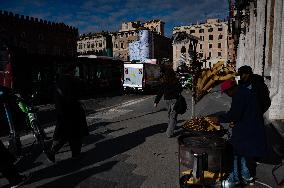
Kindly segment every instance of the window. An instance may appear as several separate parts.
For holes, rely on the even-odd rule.
[[[90,43],[88,41],[87,46],[87,48],[90,48]]]
[[[204,33],[204,29],[199,29],[199,33]]]
[[[209,44],[209,49],[213,48],[212,47],[212,44]]]
[[[118,44],[116,42],[115,44],[115,48],[118,48]]]
[[[39,34],[38,37],[39,40],[43,40],[43,38],[44,38],[42,34]]]
[[[218,28],[218,31],[222,31],[224,29],[222,28]]]
[[[99,43],[99,47],[102,47],[102,43]]]
[[[195,30],[190,30],[190,34],[193,33],[195,33]]]
[[[233,37],[229,37],[229,40],[233,39],[231,38]]]
[[[219,40],[223,38],[223,35],[219,35],[218,38]]]
[[[201,41],[204,41],[204,36],[200,36]]]
[[[94,48],[94,43],[92,43],[91,46],[91,48]]]
[[[221,43],[218,43],[218,48],[222,48],[222,47]]]
[[[209,28],[208,31],[209,32],[213,32],[213,28]]]
[[[213,35],[209,35],[209,40],[213,40]]]
[[[200,49],[202,49],[202,44],[200,44]]]
[[[211,58],[211,52],[209,52],[209,58]]]
[[[186,50],[185,46],[182,46],[181,51],[181,53],[186,53]]]
[[[125,37],[128,37],[128,33],[127,34],[126,32]]]
[[[203,57],[203,53],[199,53],[199,57],[202,58]]]
[[[121,44],[121,48],[124,48],[124,46],[122,42]]]
[[[221,57],[222,55],[222,53],[220,52],[218,52],[218,57]]]

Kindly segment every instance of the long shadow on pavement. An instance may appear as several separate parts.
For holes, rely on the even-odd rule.
[[[40,170],[33,172],[34,176],[32,177],[31,182],[36,182],[48,178],[59,176],[66,174],[71,173],[82,168],[92,165],[96,163],[113,157],[119,154],[121,154],[145,142],[146,138],[159,133],[165,132],[167,126],[166,122],[161,124],[153,125],[137,131],[127,134],[111,139],[107,140],[97,143],[95,148],[83,153],[83,157],[78,163],[74,163],[74,161],[70,159],[65,160],[61,161],[56,164]]]
[[[163,109],[159,109],[159,110],[147,113],[141,115],[128,118],[125,119],[112,122],[110,123],[116,123],[130,120],[142,117],[153,114],[164,111],[168,111],[167,110],[166,108],[161,108]]]
[[[111,161],[101,165],[74,173],[64,176],[53,181],[38,187],[45,188],[49,188],[66,187],[70,188],[74,187],[80,183],[81,182],[85,180],[89,177],[104,171],[110,170],[112,167],[118,163],[118,161]],[[110,181],[111,180],[106,181],[96,178],[91,182],[88,183],[91,185],[87,185],[83,187],[94,187],[92,186],[99,187],[115,187],[117,183]]]
[[[34,150],[34,148],[30,153],[32,154],[27,157],[24,157],[19,163],[17,166],[21,172],[28,170],[41,165],[43,163],[36,162],[38,163],[34,163],[34,162],[41,153],[41,152],[40,148],[36,147],[38,149]],[[108,124],[126,121],[132,119],[134,119],[149,115],[163,111],[166,111],[166,108],[162,108],[162,109],[152,112],[147,113],[137,116],[121,120],[113,122],[100,122],[90,125],[89,130],[91,132],[99,128],[100,127],[104,127],[108,125]],[[86,139],[83,144],[86,146],[97,142],[105,138],[104,134],[108,134],[115,131],[121,130],[124,128],[122,128],[115,130],[111,130],[107,129],[103,134],[97,134],[91,135],[88,137]],[[29,146],[24,150],[29,150],[30,146]],[[49,145],[51,144],[50,142]]]
[[[268,153],[266,157],[261,160],[262,163],[276,165],[281,163],[283,157],[278,155],[277,154],[274,150],[275,146],[284,146],[284,141],[283,139],[275,129],[270,124],[266,126],[267,141],[268,149]]]

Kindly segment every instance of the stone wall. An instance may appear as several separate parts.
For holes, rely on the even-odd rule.
[[[58,56],[72,57],[76,56],[76,48],[78,36],[78,29],[64,24],[65,23],[56,23],[32,17],[16,14],[9,12],[0,10],[0,42],[4,43],[11,48],[16,48],[21,49],[29,54],[49,55]]]
[[[283,24],[284,16],[284,5],[283,0],[275,0],[274,17],[273,41],[272,55],[271,76],[271,84],[270,93],[271,91],[272,104],[269,110],[269,118],[272,119],[284,119],[284,22]]]
[[[283,22],[284,18],[284,5],[283,0],[257,0],[259,1],[249,3],[249,20],[243,23],[244,32],[240,35],[238,48],[237,51],[237,62],[236,67],[238,68],[243,65],[250,65],[253,69],[254,73],[268,77],[267,82],[269,86],[272,103],[266,115],[272,120],[277,120],[284,119],[284,26]],[[262,66],[264,61],[264,67]]]

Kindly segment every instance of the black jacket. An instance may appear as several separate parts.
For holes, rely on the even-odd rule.
[[[84,136],[88,135],[88,131],[86,119],[85,112],[79,101],[80,94],[82,89],[81,88],[81,84],[79,80],[75,77],[67,75],[63,75],[59,80],[56,86],[55,99],[55,103],[57,118],[57,122],[54,134],[54,140],[61,139],[68,139],[81,138]]]
[[[237,91],[233,97],[230,110],[226,113],[219,116],[219,122],[224,123],[234,122],[235,124],[232,130],[231,142],[233,146],[236,153],[244,156],[251,157],[262,157],[267,152],[266,143],[266,136],[263,116],[261,108],[259,104],[255,93],[248,87],[242,85],[238,87]]]
[[[179,82],[175,84],[162,84],[160,89],[159,90],[154,102],[155,103],[159,103],[159,102],[163,95],[164,95],[164,100],[166,100],[177,99],[180,94],[181,93],[183,89],[182,90],[182,86]]]
[[[255,74],[252,74],[251,77],[248,82],[244,83],[240,82],[240,86],[241,85],[248,87],[250,84],[252,88],[252,92],[256,93],[256,96],[258,100],[261,107],[262,113],[265,113],[269,108],[271,104],[270,93],[268,88],[264,81],[263,77],[259,75]]]

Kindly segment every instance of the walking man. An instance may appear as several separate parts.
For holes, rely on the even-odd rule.
[[[63,74],[59,79],[56,85],[55,98],[55,103],[57,118],[57,122],[53,138],[54,139],[51,151],[52,151],[52,155],[50,155],[49,159],[54,162],[55,160],[55,155],[66,142],[68,142],[72,152],[72,157],[75,158],[79,156],[81,152],[82,142],[83,137],[88,135],[89,133],[86,120],[85,112],[79,101],[80,94],[82,90],[82,85],[80,81],[75,76],[75,71],[76,67],[73,63],[66,68],[64,75]]]

